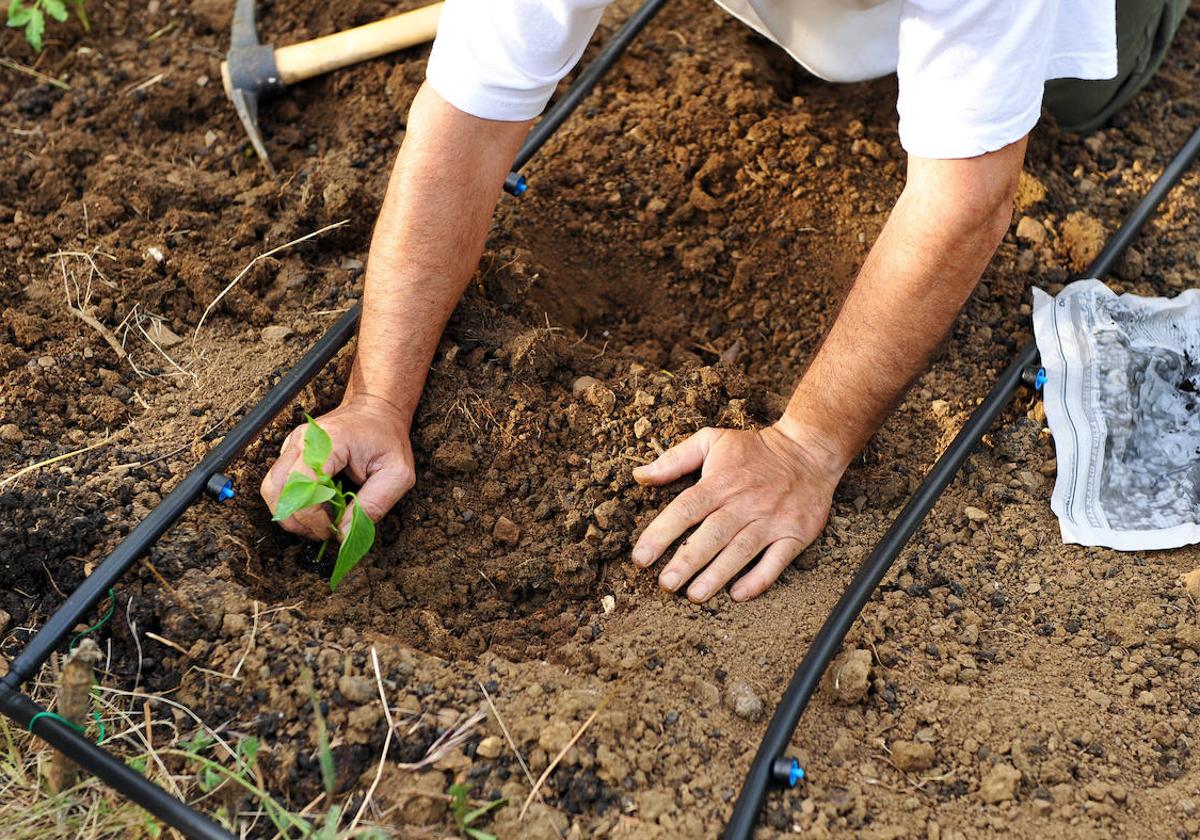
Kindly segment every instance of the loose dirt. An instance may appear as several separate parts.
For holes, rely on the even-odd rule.
[[[826,532],[762,599],[736,606],[723,594],[701,608],[662,593],[626,561],[632,538],[679,488],[638,489],[629,470],[705,424],[750,426],[771,421],[816,345],[903,185],[904,158],[895,133],[895,80],[838,88],[799,74],[781,52],[701,0],[679,0],[651,25],[582,109],[529,165],[530,194],[503,202],[480,269],[440,346],[413,434],[420,481],[380,530],[378,547],[332,596],[314,548],[275,530],[254,491],[285,433],[302,417],[334,406],[350,357],[344,352],[230,469],[240,493],[229,505],[199,504],[119,585],[105,684],[167,692],[211,723],[264,739],[260,762],[270,790],[299,810],[321,792],[312,708],[302,670],[312,669],[334,739],[339,792],[366,789],[386,735],[368,650],[377,647],[397,727],[389,758],[410,764],[491,699],[536,778],[598,707],[602,709],[517,824],[529,784],[493,715],[462,746],[419,771],[388,766],[375,800],[397,837],[439,836],[452,830],[441,793],[462,779],[476,798],[509,797],[489,825],[500,837],[710,837],[720,832],[769,711],[847,580],[999,371],[1029,337],[1029,286],[1057,291],[1090,257],[1200,119],[1200,14],[1191,12],[1160,75],[1111,126],[1084,138],[1041,127],[1032,143],[1011,230],[940,356],[845,476]],[[86,446],[96,447],[0,487],[0,648],[9,658],[58,603],[359,293],[369,232],[428,52],[416,49],[295,87],[260,112],[278,181],[261,171],[218,82],[230,3],[171,1],[98,7],[91,35],[58,26],[36,68],[69,81],[67,92],[6,69],[1,76],[0,474]],[[1023,393],[952,486],[856,624],[845,648],[844,682],[822,689],[793,740],[809,778],[796,792],[771,797],[761,835],[957,838],[966,836],[1183,837],[1200,835],[1200,777],[1195,758],[1200,638],[1196,601],[1177,579],[1200,565],[1196,549],[1127,555],[1061,544],[1049,506],[1054,454],[1037,398]],[[1120,290],[1172,296],[1200,279],[1200,176],[1190,174],[1110,280]],[[405,5],[318,2],[262,6],[260,35],[284,43],[368,21]],[[350,224],[256,264],[192,338],[205,306],[258,254],[346,217]],[[33,63],[17,32],[0,33],[3,54]],[[623,0],[600,27],[603,38],[634,5]],[[86,308],[102,331],[67,309]]]

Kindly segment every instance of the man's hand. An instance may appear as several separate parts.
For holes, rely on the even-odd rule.
[[[662,454],[651,464],[637,468],[633,475],[640,484],[663,485],[701,468],[701,480],[675,498],[642,533],[633,551],[634,562],[643,568],[655,562],[673,542],[693,526],[699,526],[666,565],[658,579],[663,589],[673,592],[695,575],[687,591],[688,598],[697,603],[706,601],[757,556],[763,557],[731,588],[734,601],[745,601],[766,591],[791,561],[818,536],[828,517],[832,495],[846,464],[785,422],[762,430],[704,429]]]
[[[328,476],[345,471],[349,478],[361,486],[356,496],[365,514],[376,522],[383,517],[413,485],[415,478],[407,417],[384,399],[363,395],[348,396],[338,408],[316,419],[332,440],[333,450],[323,469]],[[280,456],[265,477],[261,486],[262,495],[273,513],[287,478],[295,471],[311,477],[313,473],[302,461],[304,425],[293,430],[285,440]],[[347,510],[335,534],[328,510],[323,506],[302,510],[281,523],[286,530],[316,540],[324,540],[333,534],[340,538],[348,525],[351,511]]]
[[[758,564],[732,587],[734,600],[750,599],[766,589],[789,562],[818,535],[828,515],[833,491],[845,467],[883,421],[949,329],[1011,223],[1013,197],[1020,175],[1026,143],[1024,139],[996,151],[962,161],[910,158],[908,183],[821,347],[794,392],[782,419],[771,428],[757,432],[706,429],[670,450],[652,464],[634,471],[639,483],[665,484],[703,466],[701,481],[674,500],[646,529],[633,551],[634,563],[647,567],[691,527],[699,526],[663,570],[659,583],[670,592],[704,568],[686,592],[692,601],[705,601],[764,549]]]

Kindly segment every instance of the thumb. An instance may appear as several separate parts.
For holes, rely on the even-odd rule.
[[[403,464],[391,466],[383,467],[369,475],[356,494],[357,502],[364,512],[372,521],[379,522],[416,482],[411,468]],[[352,506],[348,506],[339,523],[339,538],[344,538],[350,525],[352,514]]]
[[[634,478],[639,484],[660,485],[669,483],[700,468],[714,443],[720,436],[720,432],[712,428],[704,428],[666,451],[651,463],[634,469],[633,474]]]

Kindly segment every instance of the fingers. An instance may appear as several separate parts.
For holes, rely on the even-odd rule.
[[[293,430],[284,441],[280,456],[264,478],[260,488],[261,494],[271,510],[275,511],[279,497],[288,478],[295,472],[311,477],[316,474],[302,461],[304,425]],[[332,524],[326,506],[315,506],[299,511],[291,517],[279,523],[285,530],[310,539],[323,540],[331,536]],[[335,454],[331,456],[330,462],[337,461],[338,455],[335,448]]]
[[[757,564],[732,587],[730,594],[734,601],[745,601],[758,596],[773,584],[782,572],[806,547],[806,543],[796,538],[786,537],[775,542],[769,547]]]
[[[273,513],[277,502],[288,477],[295,466],[301,452],[299,442],[301,433],[299,429],[294,429],[285,439],[279,457],[268,471],[260,486],[260,493]]]
[[[384,466],[367,476],[357,494],[357,500],[363,511],[372,521],[378,522],[413,486],[415,479],[411,469],[398,461]],[[348,508],[343,515],[339,527],[339,537],[343,536],[349,527],[352,511]]]
[[[673,592],[711,561],[737,534],[740,524],[723,511],[718,511],[706,519],[700,526],[675,553],[660,575],[659,582],[663,589]]]
[[[638,539],[632,554],[633,561],[640,567],[648,566],[660,557],[664,551],[688,529],[704,520],[717,506],[716,500],[702,484],[697,484],[681,493],[655,518]],[[663,582],[665,588],[674,589]],[[714,554],[721,546],[714,548]],[[675,585],[682,582],[682,577]]]
[[[660,485],[669,483],[700,468],[703,464],[711,447],[721,435],[720,430],[705,428],[669,449],[651,463],[634,469],[633,476],[640,484]]]
[[[720,552],[700,575],[692,582],[687,592],[688,599],[696,603],[702,603],[718,591],[770,543],[758,525],[752,524],[743,528]]]

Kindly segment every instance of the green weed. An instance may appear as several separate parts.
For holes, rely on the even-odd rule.
[[[354,493],[344,491],[341,484],[323,472],[323,468],[332,451],[332,442],[328,435],[310,416],[306,415],[307,420],[302,457],[303,462],[315,473],[315,478],[294,471],[286,481],[276,507],[274,521],[282,521],[307,508],[327,504],[331,506],[333,527],[336,528],[347,508],[351,507],[351,521],[340,547],[330,581],[331,590],[335,589],[344,576],[355,567],[371,548],[375,538],[375,523],[363,512]],[[326,539],[319,552],[318,561],[330,542]]]
[[[506,799],[493,800],[484,805],[474,809],[470,809],[468,788],[461,783],[452,784],[448,791],[451,798],[450,808],[459,831],[463,836],[475,840],[497,840],[496,836],[478,828],[472,827],[472,823],[489,812],[506,804]]]
[[[85,0],[10,0],[7,11],[7,26],[23,29],[26,39],[39,53],[42,49],[47,15],[59,22],[66,22],[69,16],[68,8],[73,9],[84,30],[90,30],[90,24],[85,9]]]

